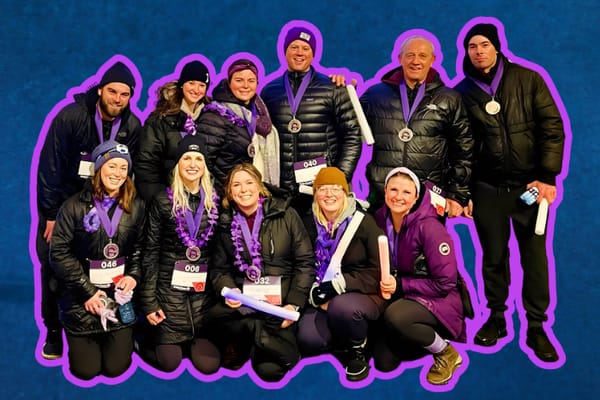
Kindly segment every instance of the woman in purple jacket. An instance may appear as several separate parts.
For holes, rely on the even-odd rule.
[[[439,221],[435,209],[431,204],[429,190],[421,190],[421,182],[409,168],[399,167],[390,171],[385,180],[385,205],[374,214],[378,226],[384,230],[390,244],[391,266],[390,278],[380,282],[381,293],[384,298],[391,298],[391,302],[384,313],[385,339],[379,341],[380,348],[374,350],[375,367],[383,371],[391,371],[398,366],[404,352],[415,345],[433,354],[434,363],[427,373],[427,382],[438,385],[447,383],[452,377],[454,372],[462,362],[461,356],[446,339],[465,342],[465,327],[461,300],[457,287],[457,261],[453,251],[452,240],[444,225]]]

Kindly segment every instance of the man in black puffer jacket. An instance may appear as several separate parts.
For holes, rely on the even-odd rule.
[[[122,62],[116,62],[102,75],[100,83],[84,93],[75,94],[73,101],[57,113],[47,131],[41,133],[46,135],[40,155],[37,179],[37,201],[39,222],[36,243],[36,249],[41,265],[41,278],[42,318],[47,329],[46,341],[42,351],[42,356],[47,359],[55,359],[62,356],[62,338],[52,274],[49,262],[49,251],[48,247],[59,208],[69,197],[82,190],[85,181],[93,175],[92,150],[102,142],[109,140],[115,140],[128,146],[130,153],[135,154],[141,129],[140,120],[131,113],[129,102],[136,85],[135,79],[129,68]]]
[[[561,115],[547,86],[540,74],[511,62],[502,54],[496,25],[481,22],[470,29],[464,39],[465,55],[463,66],[465,77],[455,88],[461,93],[469,115],[476,143],[475,166],[472,182],[472,202],[464,213],[473,217],[483,252],[482,268],[487,306],[490,310],[490,317],[477,333],[475,343],[484,346],[492,346],[501,338],[507,336],[505,314],[510,285],[509,251],[508,247],[511,223],[519,246],[523,273],[523,303],[528,323],[526,344],[533,349],[536,356],[544,362],[558,361],[558,355],[541,325],[548,320],[547,311],[550,302],[548,264],[546,249],[546,235],[534,235],[538,205],[529,206],[519,200],[519,196],[527,189],[535,187],[539,190],[538,203],[544,198],[550,205],[556,198],[556,178],[562,167],[565,134]]]
[[[299,195],[298,185],[303,179],[297,180],[295,172],[298,168],[304,169],[325,163],[329,166],[335,166],[344,172],[346,179],[350,182],[360,157],[362,145],[358,121],[346,88],[335,84],[329,77],[316,71],[312,64],[316,51],[317,42],[313,29],[306,28],[307,24],[288,26],[281,31],[288,29],[284,38],[284,48],[288,69],[283,75],[268,83],[262,91],[261,95],[269,111],[272,121],[279,132],[281,172],[280,187],[294,198],[291,204],[301,215],[309,214],[313,196]]]
[[[436,70],[432,68],[435,58],[434,47],[431,41],[422,36],[410,36],[402,44],[398,58],[401,65],[385,74],[381,82],[370,87],[361,97],[361,103],[375,140],[372,158],[367,167],[367,179],[370,186],[369,193],[370,211],[374,212],[384,204],[384,178],[393,168],[404,166],[415,172],[421,181],[429,181],[445,191],[447,197],[445,211],[449,217],[460,216],[469,199],[468,185],[471,173],[473,141],[465,109],[459,94],[455,91],[445,86]]]

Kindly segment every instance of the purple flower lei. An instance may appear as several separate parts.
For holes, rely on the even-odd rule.
[[[234,256],[235,258],[234,265],[238,268],[240,272],[245,272],[250,266],[243,257],[244,247],[242,233],[241,223],[246,223],[245,218],[242,214],[234,210],[234,216],[231,225],[231,230],[232,240],[234,247]],[[262,262],[263,262],[261,254],[262,246],[258,237],[252,236],[252,243],[249,250],[252,261],[252,265],[262,271]],[[264,197],[259,196],[258,204],[258,208],[262,208]],[[255,224],[262,221],[255,220]]]
[[[181,207],[178,207],[175,211],[176,231],[184,246],[189,247],[197,246],[199,248],[203,247],[214,233],[214,227],[217,221],[218,215],[218,211],[216,206],[218,203],[219,198],[214,189],[212,198],[215,206],[211,208],[208,214],[208,227],[201,233],[199,238],[192,238],[185,226],[186,226],[184,213]],[[167,187],[166,192],[171,204],[173,204],[173,192],[171,188]],[[200,204],[199,207],[204,207],[204,204]]]
[[[337,247],[342,234],[350,218],[347,218],[338,225],[336,237],[332,237],[333,232],[330,232],[315,219],[315,223],[317,227],[317,233],[318,233],[315,246],[316,265],[316,279],[318,283],[321,283],[332,257],[334,251],[333,246]],[[332,224],[329,222],[329,229],[332,230]]]
[[[243,127],[247,126],[248,122],[244,119],[238,116],[235,112],[224,105],[216,101],[212,101],[204,107],[203,111],[211,111],[215,112],[224,117],[232,123],[238,126]]]
[[[90,210],[83,218],[83,225],[85,230],[90,233],[96,232],[99,228],[101,224],[99,216],[98,216],[96,207],[94,205]],[[102,205],[105,210],[110,209],[113,205],[116,199],[111,197],[106,194],[103,194]]]

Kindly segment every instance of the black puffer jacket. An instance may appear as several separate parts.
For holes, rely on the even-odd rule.
[[[220,190],[224,185],[228,173],[235,165],[243,162],[252,163],[252,159],[248,153],[248,148],[251,142],[251,138],[245,125],[237,124],[213,108],[214,103],[206,106],[199,118],[198,134],[206,142],[205,153],[207,166],[215,179],[215,186]],[[226,80],[222,80],[215,88],[213,92],[213,102],[238,104],[246,109],[250,114],[252,105],[245,105],[233,95]]]
[[[155,194],[165,189],[170,183],[172,170],[175,165],[175,153],[183,132],[185,132],[184,125],[187,119],[187,114],[181,110],[178,114],[170,115],[163,115],[151,114],[144,123],[143,134],[140,139],[139,149],[133,163],[136,187],[146,202],[151,201]]]
[[[561,170],[564,146],[564,131],[563,122],[554,100],[544,80],[538,73],[508,61],[502,55],[504,62],[504,72],[495,98],[501,105],[501,111],[495,115],[486,114],[485,105],[490,99],[490,95],[486,93],[469,78],[463,79],[455,88],[461,93],[468,112],[476,145],[475,150],[476,164],[473,181],[484,181],[493,185],[514,187],[524,185],[537,179],[548,184],[555,185],[556,177]],[[470,68],[465,68],[465,75],[472,76],[477,73],[469,62]],[[477,79],[485,79],[479,75]]]
[[[209,306],[213,298],[211,289],[208,280],[204,292],[190,292],[178,290],[171,287],[171,283],[175,262],[179,260],[186,260],[185,253],[186,249],[176,231],[176,222],[171,213],[172,205],[165,191],[161,191],[154,198],[149,209],[146,239],[143,262],[143,279],[140,294],[140,301],[144,316],[161,309],[165,312],[166,319],[152,330],[153,340],[161,344],[181,343],[197,337],[202,326],[204,310]],[[207,264],[212,252],[214,233],[209,242],[201,248],[201,259],[195,263],[199,264]],[[189,195],[190,208],[195,213],[200,205],[200,195]],[[205,209],[202,217],[199,234],[200,236],[209,225],[208,215]]]
[[[401,66],[389,72],[382,78],[382,82],[371,87],[361,96],[361,103],[375,140],[371,162],[367,165],[367,176],[370,186],[370,198],[383,199],[385,175],[395,167],[404,166],[415,172],[420,179],[432,181],[446,191],[447,197],[466,205],[469,197],[468,188],[471,172],[473,141],[465,108],[458,93],[444,85],[436,71],[431,69],[426,79],[426,89],[424,97],[408,123],[415,136],[408,142],[401,141],[398,134],[406,125],[401,103],[399,87],[403,74]]]
[[[96,104],[98,100],[97,87],[93,87],[85,93],[76,94],[73,102],[62,109],[53,120],[46,136],[39,160],[37,191],[38,209],[47,220],[55,220],[59,208],[67,198],[82,190],[84,181],[78,174],[79,164],[83,153],[91,154],[94,148],[100,144],[99,137],[95,122]],[[142,129],[139,119],[131,113],[128,105],[121,115],[121,122],[115,140],[128,146],[130,152],[133,156],[137,152],[139,137]],[[110,130],[105,130],[104,140],[109,140]]]
[[[58,281],[59,317],[67,332],[74,335],[80,335],[104,332],[99,317],[86,311],[83,304],[99,290],[89,280],[89,260],[103,260],[103,247],[110,242],[103,227],[92,233],[86,231],[83,224],[84,217],[94,206],[90,185],[88,182],[85,188],[79,193],[69,198],[60,209],[53,232],[50,249],[51,265]],[[141,275],[140,261],[143,244],[143,229],[145,222],[145,213],[144,202],[137,197],[133,203],[131,213],[123,213],[116,233],[111,240],[119,246],[119,257],[125,256],[125,274],[134,278],[138,284],[133,296],[137,296]],[[107,322],[109,330],[116,330],[125,327],[122,323]],[[114,287],[107,289],[102,288],[110,298],[114,298]]]
[[[326,75],[316,72],[311,66],[312,78],[299,106],[296,116],[301,122],[302,128],[299,133],[289,133],[288,124],[292,117],[284,83],[285,75],[269,83],[262,91],[261,96],[267,106],[273,122],[279,133],[280,144],[281,180],[280,187],[292,193],[297,194],[293,166],[294,162],[325,156],[329,166],[336,166],[345,173],[347,179],[350,183],[361,153],[362,146],[358,122],[347,91],[345,87],[337,87]],[[290,73],[291,85],[295,94],[304,74]]]
[[[263,205],[264,217],[260,232],[260,241],[262,245],[262,251],[263,265],[262,276],[282,276],[282,305],[289,304],[304,307],[311,286],[314,280],[315,274],[314,268],[315,260],[312,245],[302,221],[294,209],[290,208],[286,201],[273,197],[265,200]],[[209,276],[217,293],[221,293],[223,287],[236,288],[242,289],[245,273],[240,272],[234,264],[234,248],[231,236],[231,224],[233,215],[231,210],[224,210],[220,217],[217,234],[215,251],[209,271]],[[250,261],[249,251],[245,248],[244,255],[246,262]]]

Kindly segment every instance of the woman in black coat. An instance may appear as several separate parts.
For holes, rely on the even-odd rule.
[[[133,348],[132,327],[135,321],[135,313],[129,308],[133,291],[140,280],[140,258],[145,212],[143,202],[137,198],[134,186],[128,174],[131,170],[131,161],[127,146],[113,141],[106,141],[95,148],[92,154],[95,170],[93,178],[87,182],[83,190],[66,201],[59,211],[52,237],[50,254],[52,267],[58,280],[59,316],[65,329],[69,350],[69,367],[72,374],[79,379],[88,380],[100,375],[115,377],[125,372],[130,365]]]
[[[197,135],[188,135],[179,143],[175,157],[177,163],[172,173],[172,183],[166,190],[158,193],[151,204],[148,219],[146,245],[143,262],[144,274],[140,296],[141,306],[149,324],[148,337],[154,351],[144,355],[157,364],[158,369],[168,372],[175,371],[184,357],[189,357],[194,367],[202,373],[209,374],[217,372],[220,362],[219,352],[209,339],[204,322],[204,313],[211,300],[211,291],[206,278],[214,229],[218,215],[217,207],[218,199],[212,185],[210,174],[206,166]]]
[[[224,211],[220,217],[215,250],[209,276],[218,294],[226,287],[282,307],[291,311],[297,311],[305,305],[308,292],[314,279],[314,255],[311,244],[301,219],[286,201],[273,197],[261,180],[261,175],[255,167],[245,162],[232,168],[225,187]],[[242,305],[239,301],[225,299],[211,310],[212,322],[237,349],[249,347],[252,365],[258,376],[265,381],[279,381],[301,358],[296,342],[296,325],[293,321],[250,309]]]

